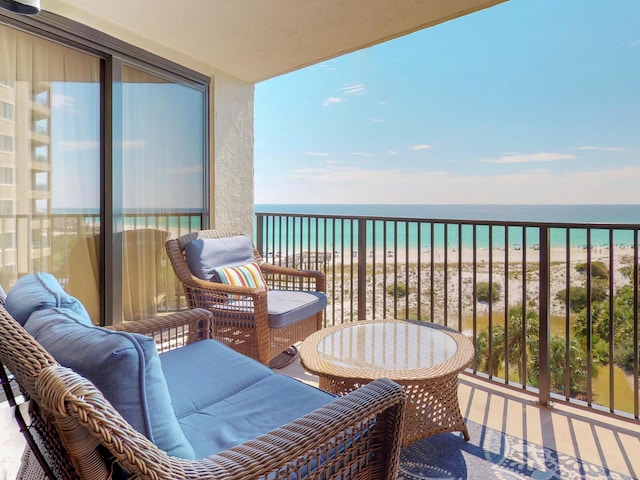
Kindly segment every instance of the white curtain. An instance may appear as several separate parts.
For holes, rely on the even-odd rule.
[[[100,225],[96,221],[99,205],[99,157],[100,60],[93,56],[0,24],[0,101],[13,106],[11,118],[0,118],[0,134],[12,138],[13,151],[0,152],[0,168],[14,169],[15,185],[0,185],[0,199],[13,202],[13,221],[4,217],[2,224],[3,234],[13,238],[13,248],[2,251],[0,269],[3,281],[10,282],[21,274],[36,271],[48,271],[56,275],[68,291],[82,300],[97,324],[100,320],[98,316],[99,295],[97,254],[93,251],[91,237],[99,233]],[[92,217],[83,217],[90,209],[94,210]],[[45,218],[33,216],[37,214],[46,214]]]

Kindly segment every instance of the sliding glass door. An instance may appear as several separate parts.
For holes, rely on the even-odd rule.
[[[101,59],[6,26],[0,25],[0,130],[0,190],[0,284],[7,291],[21,274],[37,271],[46,271],[54,274],[68,291],[84,301],[95,319],[99,319],[99,296],[96,281],[99,273],[96,255],[90,248],[90,238],[100,235],[100,83]]]
[[[83,50],[75,40],[67,45],[59,35],[52,39],[3,23],[0,15],[0,284],[6,292],[23,273],[48,272],[55,276],[67,292],[83,301],[95,324],[109,324],[144,318],[180,307],[181,292],[163,249],[166,238],[206,227],[207,129],[208,81],[195,81],[168,69],[164,61],[156,68],[148,58],[138,62],[125,44],[125,55],[100,50],[94,42]]]
[[[123,218],[122,281],[122,308],[125,321],[154,316],[158,309],[176,309],[177,287],[171,266],[165,256],[164,243],[169,237],[200,229],[203,210],[204,140],[203,92],[126,65],[123,69],[122,106],[122,204]]]

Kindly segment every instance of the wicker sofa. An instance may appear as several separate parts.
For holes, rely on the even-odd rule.
[[[211,313],[201,308],[122,325],[111,329],[92,326],[81,303],[60,289],[54,277],[45,273],[24,276],[14,285],[0,311],[0,362],[14,375],[30,404],[31,420],[47,464],[56,478],[102,478],[197,479],[395,479],[397,472],[405,394],[400,386],[382,378],[344,397],[335,397],[314,387],[272,371],[264,365],[209,338]],[[21,473],[30,472],[34,466],[26,463]],[[24,459],[35,458],[30,449]]]

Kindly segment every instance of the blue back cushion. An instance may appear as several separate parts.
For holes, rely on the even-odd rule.
[[[201,279],[211,281],[219,281],[215,274],[214,268],[236,266],[248,264],[255,261],[253,251],[253,244],[251,238],[246,235],[237,235],[228,237],[196,239],[190,242],[185,245],[185,255],[187,263],[193,275]]]
[[[91,325],[91,319],[85,308],[79,300],[66,293],[55,277],[49,273],[40,272],[23,276],[18,279],[7,295],[5,307],[14,319],[24,326],[32,312],[40,310],[58,307],[68,309],[77,314],[81,322]]]
[[[54,308],[34,312],[25,324],[25,329],[62,365],[72,369],[92,382],[120,414],[128,421],[131,426],[151,440],[155,445],[170,455],[187,459],[195,459],[195,454],[176,419],[155,343],[152,338],[142,335],[120,332],[87,325],[82,317],[67,309]]]

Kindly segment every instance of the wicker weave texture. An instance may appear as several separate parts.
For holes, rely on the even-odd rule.
[[[376,378],[388,378],[403,386],[408,396],[404,420],[403,447],[423,438],[444,432],[461,431],[465,439],[469,441],[469,434],[460,411],[457,390],[457,376],[473,359],[475,352],[472,344],[466,336],[454,330],[435,325],[401,320],[374,320],[350,323],[327,328],[312,335],[304,341],[300,347],[301,362],[306,369],[318,375],[320,388],[341,395],[348,393],[367,384]],[[413,338],[418,334],[422,334],[423,340]]]
[[[206,308],[212,312],[211,336],[242,353],[268,365],[271,360],[290,346],[322,328],[324,320],[324,311],[290,325],[279,328],[271,328],[269,324],[267,301],[267,292],[261,289],[240,287],[214,282],[204,281],[192,275],[186,260],[184,250],[186,244],[198,238],[223,238],[242,234],[229,230],[202,230],[184,235],[166,242],[166,250],[176,275],[181,282],[189,308]],[[326,292],[326,278],[323,272],[297,269],[267,264],[254,246],[254,257],[260,266],[268,287],[283,290],[301,290]]]
[[[127,472],[140,479],[209,479],[244,480],[268,478],[285,479],[293,475],[311,480],[346,478],[372,480],[396,479],[406,395],[401,385],[385,380],[376,381],[296,420],[244,444],[198,461],[189,461],[168,456],[145,437],[133,429],[113,408],[92,383],[71,370],[58,365],[51,356],[0,306],[0,361],[14,373],[34,408],[34,415],[45,433],[40,439],[52,465],[66,465],[66,469],[55,469],[59,479],[94,478],[96,451],[92,443]],[[186,332],[182,335],[195,341],[203,331],[207,333],[211,313],[199,309],[119,326],[119,330],[135,331],[138,325],[142,333],[152,334],[156,338],[164,338],[165,345],[180,344],[178,332]],[[26,478],[34,476],[30,464],[22,470]]]

